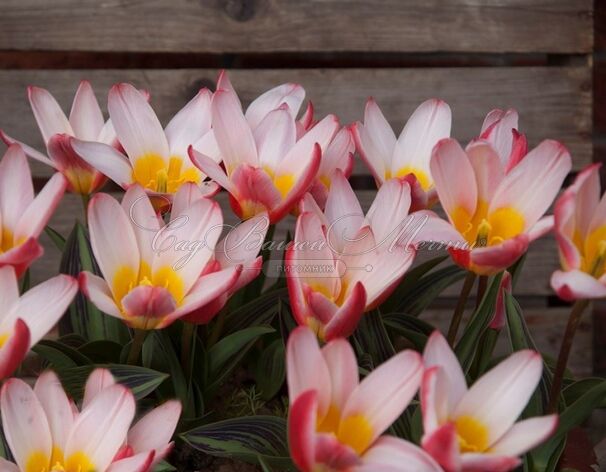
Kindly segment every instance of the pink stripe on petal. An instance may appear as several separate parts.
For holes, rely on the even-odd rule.
[[[288,434],[290,453],[293,461],[302,472],[313,472],[315,464],[315,430],[317,418],[317,391],[313,390],[307,390],[298,395],[295,399],[291,400],[291,404],[288,419]]]

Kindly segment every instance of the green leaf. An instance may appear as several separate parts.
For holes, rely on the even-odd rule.
[[[74,364],[79,366],[83,365],[92,364],[92,360],[82,353],[70,346],[61,342],[47,339],[44,339],[39,341],[33,350],[40,355],[44,357],[44,353],[50,353],[57,350],[70,359]],[[50,358],[46,358],[49,362],[53,362]]]
[[[257,363],[256,368],[255,379],[262,399],[267,401],[276,395],[284,383],[286,371],[285,368],[285,351],[283,339],[279,338],[274,341],[266,348],[262,352]]]
[[[586,378],[575,381],[565,387],[562,392],[566,405],[571,405],[590,390],[595,387],[598,386],[606,380],[602,378],[590,377],[591,378]],[[598,407],[601,408],[606,408],[606,395]]]
[[[244,329],[223,338],[210,348],[208,352],[209,362],[210,378],[214,377],[220,370],[224,368],[225,364],[243,348],[252,341],[256,340],[262,335],[275,332],[271,327],[258,326]]]
[[[466,271],[455,265],[451,265],[432,272],[420,278],[413,288],[409,292],[406,296],[403,297],[397,305],[394,311],[400,311],[412,315],[417,316],[423,312],[440,294],[445,289],[465,277]]]
[[[161,461],[161,462],[155,465],[153,469],[153,472],[172,472],[177,471],[177,469],[166,461]]]
[[[75,367],[63,370],[58,372],[65,389],[73,398],[80,399],[82,398],[86,381],[91,372],[97,367],[103,367],[109,369],[117,382],[131,389],[134,395],[137,400],[142,399],[157,389],[159,385],[169,377],[167,374],[143,367],[126,365],[112,364],[95,366],[91,365]]]
[[[389,359],[395,354],[395,350],[390,339],[382,319],[381,315],[378,310],[374,310],[367,313],[362,317],[354,334],[354,337],[359,350],[358,355],[369,354],[372,360],[373,365],[377,366]]]
[[[107,340],[100,340],[96,341],[92,341],[85,344],[78,348],[78,352],[84,355],[90,359],[95,363],[119,363],[122,347],[120,344]]]
[[[44,230],[47,235],[51,240],[59,251],[63,253],[66,243],[66,239],[59,233],[55,230],[49,226],[45,226]]]
[[[413,344],[416,350],[422,351],[430,334],[436,329],[433,326],[415,316],[408,315],[403,313],[390,313],[382,316],[384,323],[388,331],[401,336]]]
[[[287,427],[285,419],[271,416],[254,416],[229,419],[199,427],[182,434],[181,438],[194,448],[204,453],[218,457],[228,457],[256,464],[259,456],[263,459],[265,465],[283,470],[293,470],[293,465],[289,458],[289,452],[287,442]]]
[[[463,368],[464,372],[468,371],[474,358],[478,345],[478,341],[487,328],[494,314],[496,305],[496,301],[500,288],[500,284],[503,274],[501,273],[494,277],[480,304],[465,328],[460,340],[456,345],[455,352]]]
[[[228,313],[225,318],[225,334],[231,334],[242,330],[249,327],[269,325],[278,312],[278,302],[283,297],[287,297],[288,293],[286,289],[281,289],[263,294],[256,299],[233,310]]]
[[[420,278],[424,276],[448,258],[448,255],[444,255],[429,260],[409,270],[402,281],[390,296],[380,307],[382,312],[388,313],[389,312],[398,311],[398,307],[400,303],[411,291],[415,289],[416,285]]]

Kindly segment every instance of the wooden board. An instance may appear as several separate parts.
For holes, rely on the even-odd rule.
[[[592,157],[591,130],[591,68],[581,66],[565,67],[439,68],[395,69],[292,69],[270,70],[232,70],[230,75],[244,102],[248,102],[270,87],[289,81],[299,81],[307,90],[307,98],[312,100],[320,117],[328,113],[336,113],[344,124],[363,119],[364,104],[368,96],[374,96],[398,135],[410,113],[422,100],[436,96],[446,99],[453,111],[453,135],[464,142],[478,135],[485,113],[494,108],[516,107],[521,114],[520,126],[533,146],[545,138],[557,139],[567,145],[573,155],[575,170],[589,163]],[[0,70],[0,127],[10,134],[42,150],[43,144],[26,98],[26,86],[32,84],[48,88],[68,112],[78,81],[85,78],[92,81],[100,101],[105,105],[107,90],[113,84],[120,81],[132,82],[151,91],[153,105],[164,124],[203,86],[213,87],[218,71],[206,69],[181,69],[173,70]],[[35,176],[49,175],[49,169],[41,164],[33,163]],[[355,170],[355,174],[369,174],[359,158]]]
[[[374,0],[224,0],[164,0],[100,2],[96,0],[4,0],[0,17],[0,49],[171,52],[233,53],[244,52],[309,51],[362,51],[433,52],[451,51],[474,52],[537,52],[580,53],[589,52],[593,43],[592,26],[593,0],[495,0],[480,2],[464,0]]]

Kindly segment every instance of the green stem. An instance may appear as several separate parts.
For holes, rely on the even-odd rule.
[[[468,272],[463,285],[449,328],[447,338],[450,345],[453,346],[456,339],[457,334],[469,295],[473,287],[476,276],[473,272]]]
[[[88,194],[81,194],[81,197],[83,206],[84,216],[85,226],[88,227],[88,206],[90,199],[90,195]]]
[[[559,400],[564,376],[574,337],[584,311],[591,302],[588,300],[578,300],[573,306],[570,313],[565,333],[562,342],[554,374],[552,381],[548,411],[550,413],[556,412],[558,408]]]
[[[477,294],[476,299],[476,309],[478,308],[484,297],[487,288],[488,282],[488,276],[480,276],[478,280]]]
[[[224,307],[219,313],[216,318],[208,340],[208,348],[214,345],[219,339],[222,333],[225,322],[225,318],[227,314],[227,307]]]
[[[192,349],[193,340],[196,332],[197,325],[192,323],[184,322],[183,326],[181,342],[181,364],[184,372],[187,375],[190,369],[190,360]]]
[[[141,352],[143,344],[149,331],[145,330],[136,329],[135,328],[131,346],[127,360],[127,365],[137,365]]]

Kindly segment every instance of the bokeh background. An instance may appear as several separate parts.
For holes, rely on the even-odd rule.
[[[464,142],[478,134],[484,116],[491,108],[518,108],[521,128],[533,146],[546,137],[561,140],[571,151],[574,163],[573,174],[593,160],[603,160],[606,155],[606,1],[588,0],[117,0],[1,0],[0,21],[0,126],[11,135],[43,151],[42,142],[26,98],[27,84],[48,88],[68,111],[79,80],[90,79],[103,105],[109,88],[114,82],[129,81],[152,92],[152,104],[164,123],[203,86],[213,87],[219,69],[226,67],[245,104],[264,90],[286,81],[301,82],[315,106],[318,117],[334,111],[344,124],[362,119],[366,97],[373,95],[398,134],[412,110],[424,99],[435,96],[445,99],[454,111],[453,135]],[[557,351],[568,310],[548,286],[551,273],[559,265],[553,236],[534,243],[516,291],[539,347],[552,354]],[[585,317],[576,340],[570,367],[578,374],[606,374],[606,309],[597,303],[592,314]],[[65,235],[82,212],[79,200],[69,194],[52,221],[52,227]],[[33,281],[42,280],[58,271],[60,254],[46,239],[47,255],[33,267]],[[446,291],[424,317],[438,324],[447,319],[458,292],[456,287]],[[358,159],[352,182],[367,207],[374,194],[374,181]],[[32,161],[37,187],[42,186],[50,174],[50,169]]]

